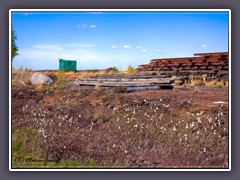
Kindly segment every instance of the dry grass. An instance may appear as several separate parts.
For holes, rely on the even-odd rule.
[[[214,87],[228,87],[228,80],[227,80],[224,78],[213,79],[208,81],[204,80],[206,79],[204,78],[200,79],[190,79],[187,83],[186,85],[192,87],[199,86]]]
[[[97,82],[94,88],[94,89],[98,91],[101,90],[101,87],[98,82]]]

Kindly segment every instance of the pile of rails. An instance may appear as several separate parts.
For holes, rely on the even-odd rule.
[[[139,74],[130,75],[116,74],[101,74],[87,78],[83,78],[77,81],[71,83],[67,85],[67,87],[72,86],[78,85],[83,86],[96,86],[98,85],[102,87],[124,87],[128,93],[129,92],[139,90],[147,90],[166,89],[171,89],[174,87],[176,78],[170,78],[169,76],[165,75],[159,75]]]
[[[140,65],[137,69],[138,72],[146,72],[151,71],[160,72],[163,74],[182,74],[180,75],[191,73],[201,73],[215,75],[221,75],[228,74],[228,52],[218,52],[216,53],[198,53],[194,54],[195,57],[172,58],[156,59],[151,60],[149,64]]]

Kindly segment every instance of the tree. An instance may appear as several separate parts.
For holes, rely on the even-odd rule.
[[[18,55],[17,51],[18,53],[18,49],[16,45],[15,41],[17,38],[14,31],[12,29],[11,40],[11,57],[12,61],[13,59],[16,55]]]
[[[132,67],[130,64],[127,69],[127,72],[131,74],[135,74],[136,72],[137,71],[133,68],[135,67]]]

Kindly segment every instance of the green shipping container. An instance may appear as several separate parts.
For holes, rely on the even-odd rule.
[[[75,60],[71,60],[59,59],[59,70],[75,71],[76,71],[77,67],[77,61]]]

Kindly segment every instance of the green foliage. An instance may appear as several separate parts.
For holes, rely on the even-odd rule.
[[[66,74],[64,71],[60,71],[56,74],[57,78],[57,81],[55,82],[55,86],[57,89],[61,89],[63,85],[67,83]]]
[[[16,36],[14,31],[12,31],[11,38],[11,57],[12,61],[13,59],[16,55],[18,55],[17,51],[18,53],[18,49],[16,45],[15,41],[17,38],[17,36]]]
[[[69,168],[78,167],[81,165],[76,161],[69,160],[71,161],[64,162],[62,166],[60,163],[60,166],[64,168]]]
[[[13,152],[17,152],[17,153],[21,150],[22,142],[18,139],[16,139],[16,140],[12,142],[12,150]]]
[[[84,165],[84,167],[89,168],[98,168],[99,167],[97,163],[92,159],[88,160]]]
[[[130,64],[127,69],[127,72],[131,74],[135,74],[136,72],[137,71],[133,68],[135,67],[132,67]]]
[[[115,66],[112,68],[117,72],[119,72],[118,68]]]

